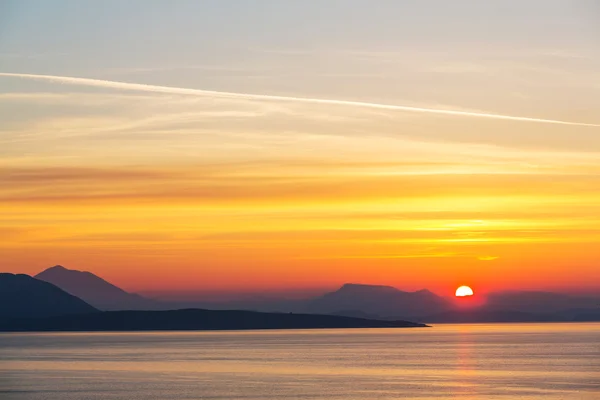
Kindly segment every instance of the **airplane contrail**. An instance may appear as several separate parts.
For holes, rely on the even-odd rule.
[[[354,101],[271,95],[239,93],[183,88],[122,82],[95,79],[59,76],[0,72],[0,76],[40,80],[65,84],[110,88],[122,90],[198,96],[206,96],[239,99],[305,103],[335,105],[422,113],[439,114],[444,115],[530,122],[576,126],[600,127],[600,124],[566,121],[487,113],[416,107],[388,104]]]

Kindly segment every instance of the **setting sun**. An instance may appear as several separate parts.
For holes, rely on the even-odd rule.
[[[461,297],[472,296],[474,293],[472,289],[468,286],[461,286],[456,290],[455,295],[457,297]]]

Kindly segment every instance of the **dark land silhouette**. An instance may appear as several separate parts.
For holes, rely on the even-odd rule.
[[[181,330],[250,330],[273,329],[314,329],[337,328],[396,328],[425,327],[427,325],[405,321],[386,321],[324,315],[271,313],[267,313],[238,310],[212,310],[188,309],[186,310],[158,311],[117,311],[43,318],[17,318],[0,320],[0,331],[110,331]]]
[[[483,304],[465,306],[464,300],[442,297],[427,290],[408,292],[389,286],[347,283],[336,290],[316,297],[298,300],[276,299],[263,299],[222,302],[192,301],[176,302],[145,298],[136,294],[127,292],[89,272],[71,270],[56,265],[38,274],[35,279],[25,275],[18,275],[19,285],[8,284],[11,274],[4,274],[4,286],[12,288],[1,293],[4,299],[0,316],[13,318],[46,317],[74,314],[84,314],[96,311],[128,311],[124,314],[101,313],[104,316],[63,317],[42,322],[12,321],[10,326],[31,330],[35,327],[46,330],[82,329],[86,326],[97,331],[103,323],[106,330],[126,330],[125,325],[135,330],[148,329],[221,329],[216,326],[228,326],[214,314],[206,314],[220,310],[226,313],[222,317],[251,316],[250,320],[231,321],[233,327],[224,329],[252,329],[269,328],[280,322],[279,328],[294,327],[310,328],[319,327],[326,321],[333,327],[346,327],[342,321],[357,323],[356,327],[365,327],[365,320],[379,327],[411,321],[430,323],[515,322],[600,321],[600,299],[556,293],[528,291],[511,291],[491,293]],[[180,321],[181,309],[194,309],[212,317],[211,324],[203,325],[197,321]],[[278,317],[267,321],[261,314],[232,314],[231,309],[267,313]],[[135,314],[135,310],[144,311],[168,311],[175,314]],[[144,318],[158,317],[165,325],[154,325]],[[130,327],[127,317],[139,323]],[[346,320],[327,320],[333,317],[346,317]]]
[[[487,297],[486,302],[486,306],[491,309],[500,309],[519,310],[531,313],[555,313],[578,309],[592,308],[591,309],[600,307],[600,298],[595,298],[540,291],[518,291],[510,290],[490,293]]]
[[[392,328],[423,327],[427,325],[405,321],[379,320],[338,316],[284,313],[269,313],[240,310],[220,310],[186,309],[163,311],[100,311],[73,295],[51,283],[22,274],[1,273],[0,278],[0,331],[130,331],[153,330],[235,330],[258,329],[306,329],[329,328]],[[57,266],[45,271],[38,276],[53,278],[57,284],[69,285],[70,291],[84,293],[88,299],[90,295],[85,289],[91,287],[96,289],[91,295],[112,306],[117,304],[142,306],[142,303],[129,301],[139,299],[90,273],[73,271]],[[148,301],[147,306],[156,306],[156,302]],[[76,287],[78,282],[82,283],[82,287]],[[114,301],[109,297],[114,294]]]
[[[27,275],[21,274],[0,273],[0,319],[11,318],[31,318],[48,317],[61,315],[94,313],[99,311],[79,298],[78,298],[49,283],[35,279]]]

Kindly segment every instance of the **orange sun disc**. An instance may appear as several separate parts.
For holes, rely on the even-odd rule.
[[[455,296],[457,297],[461,297],[472,296],[474,293],[472,289],[468,286],[460,286],[460,287],[456,289]]]

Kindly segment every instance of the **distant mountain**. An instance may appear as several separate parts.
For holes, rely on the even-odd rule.
[[[518,311],[534,313],[546,313],[559,312],[574,309],[583,309],[596,308],[600,307],[600,299],[596,298],[568,295],[569,294],[535,291],[504,291],[491,293],[487,297],[486,308],[491,309],[518,310]]]
[[[592,309],[574,309],[561,311],[558,315],[565,321],[580,322],[585,322],[600,321],[600,306]]]
[[[413,292],[405,292],[389,286],[355,284],[347,283],[337,290],[311,300],[305,305],[306,312],[331,314],[346,313],[351,310],[353,315],[374,315],[383,317],[398,316],[409,318],[416,316],[438,313],[449,309],[450,305],[446,300],[427,290],[421,290]]]
[[[28,275],[20,274],[0,273],[0,319],[5,318],[35,318],[74,314],[84,314],[97,312],[98,310],[80,299],[64,291],[50,283],[35,279]]]
[[[90,272],[71,270],[56,265],[40,273],[35,278],[49,282],[103,311],[134,310],[172,310],[194,308],[221,310],[239,309],[264,312],[321,314],[390,321],[407,319],[428,322],[502,322],[599,320],[600,299],[556,293],[528,291],[503,291],[489,294],[482,305],[463,308],[457,303],[439,296],[425,289],[413,292],[403,291],[390,286],[346,283],[335,291],[316,297],[302,300],[296,299],[251,298],[222,302],[200,301],[162,301],[152,300],[123,290]]]
[[[332,328],[392,328],[425,327],[427,325],[403,321],[384,321],[336,316],[283,313],[264,313],[248,311],[221,311],[193,309],[168,311],[121,311],[105,312],[76,316],[57,317],[41,319],[17,319],[0,321],[0,331],[130,331],[153,330],[237,330],[260,329],[309,329]]]
[[[83,271],[71,270],[59,265],[47,269],[35,276],[36,279],[42,280],[53,284],[73,295],[78,297],[97,308],[104,311],[119,310],[149,310],[162,308],[160,303],[145,298],[136,294],[127,292],[99,277],[87,271]]]
[[[486,322],[564,322],[587,321],[600,321],[600,298],[576,296],[559,293],[532,291],[502,291],[488,294],[483,305],[462,309],[456,308],[443,312],[421,316],[418,320],[430,323],[437,322],[465,323]]]
[[[576,296],[558,293],[526,291],[511,291],[491,293],[487,297],[484,304],[464,308],[427,290],[412,292],[405,292],[389,286],[382,286],[355,284],[345,284],[338,290],[305,302],[301,309],[307,312],[389,320],[400,319],[409,319],[428,323],[441,322],[464,323],[487,322],[507,322],[600,321],[600,302],[598,298]]]

